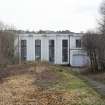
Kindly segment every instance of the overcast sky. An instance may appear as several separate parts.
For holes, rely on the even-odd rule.
[[[40,29],[47,30],[63,30],[67,29],[76,32],[85,31],[89,29],[94,29],[96,26],[96,19],[97,19],[99,15],[99,11],[100,3],[103,1],[101,0],[0,0],[0,21],[3,21],[4,23],[11,24],[17,27],[17,29],[30,30],[34,30],[36,31]]]

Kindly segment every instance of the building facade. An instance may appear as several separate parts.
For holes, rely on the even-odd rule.
[[[15,46],[17,46],[16,50],[16,54],[18,54],[20,58],[21,61],[25,60],[28,61],[36,61],[34,60],[48,61],[50,63],[55,64],[59,64],[66,65],[68,64],[72,66],[85,66],[89,64],[89,60],[86,53],[82,48],[81,40],[82,34],[74,33],[70,33],[72,34],[18,34],[15,42]]]

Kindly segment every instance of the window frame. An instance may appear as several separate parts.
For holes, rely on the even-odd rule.
[[[27,40],[22,39],[21,42],[21,60],[24,61],[27,59]]]
[[[41,40],[40,39],[36,39],[35,42],[35,60],[41,60]],[[39,42],[38,43],[38,41],[39,41]],[[40,52],[40,53],[39,54],[39,52]]]
[[[76,44],[76,48],[81,48],[82,46],[82,44],[81,39],[76,39],[75,44]]]
[[[68,62],[68,52],[69,54],[68,50],[69,44],[68,43],[68,39],[63,39],[62,42],[62,62]],[[65,42],[64,41],[66,41],[66,45]]]
[[[49,62],[54,63],[55,59],[55,40],[54,39],[50,39],[49,42]]]

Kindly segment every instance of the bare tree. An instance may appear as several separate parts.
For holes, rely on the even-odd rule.
[[[83,37],[83,46],[87,52],[90,58],[92,71],[101,71],[99,70],[103,71],[104,70],[105,72],[105,0],[103,0],[103,1],[100,8],[101,18],[99,22],[99,33],[97,34],[93,32],[87,32]]]
[[[98,45],[97,47],[98,35],[95,33],[91,32],[87,32],[87,34],[86,32],[82,38],[82,44],[84,49],[86,50],[88,55],[90,59],[91,67],[92,72],[97,72],[98,70],[98,61],[97,56],[98,58],[97,53]]]
[[[1,21],[0,26],[0,64],[2,64],[13,63],[14,57],[14,47],[15,33],[11,32],[13,31],[7,31],[12,28],[9,27],[8,29],[6,25],[4,25]]]
[[[98,23],[99,23],[99,30],[100,34],[99,32],[100,35],[98,39],[98,43],[97,41],[98,45],[98,55],[99,63],[101,66],[100,65],[101,69],[101,70],[105,70],[105,0],[103,0],[102,5],[101,3],[100,9],[101,17]]]
[[[101,3],[100,9],[101,17],[99,23],[99,29],[101,34],[105,35],[105,0],[103,0],[102,5]]]
[[[82,38],[83,44],[82,42],[83,46],[83,47],[87,52],[90,59],[91,66],[91,70],[94,72],[96,72],[105,71],[105,36],[101,34],[99,34],[92,32],[87,32],[87,34],[86,32]]]

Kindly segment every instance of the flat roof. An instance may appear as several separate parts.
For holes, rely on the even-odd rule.
[[[75,37],[79,37],[83,36],[83,33],[76,33],[64,34],[34,34],[28,33],[30,34],[25,33],[23,34],[17,34],[17,36],[22,37],[39,37],[37,36],[42,37],[52,37],[57,36],[55,37],[59,36],[57,37],[64,36],[68,36]]]

